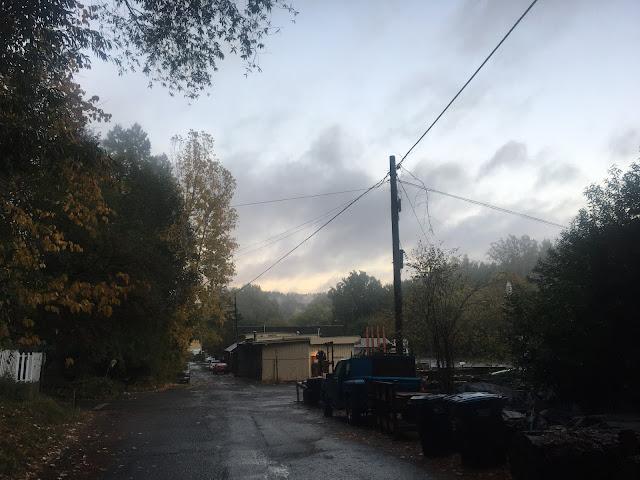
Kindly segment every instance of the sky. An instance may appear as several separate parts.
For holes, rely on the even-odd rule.
[[[315,2],[294,0],[297,17],[274,11],[273,24],[282,28],[269,38],[259,60],[262,71],[246,75],[241,60],[229,56],[221,65],[208,96],[193,100],[171,95],[161,87],[148,88],[148,79],[138,73],[119,76],[113,66],[97,62],[78,79],[89,95],[99,95],[104,110],[113,115],[111,123],[95,129],[104,134],[117,122],[127,128],[137,122],[147,132],[155,154],[170,152],[170,137],[196,129],[213,135],[217,158],[238,182],[232,203],[238,212],[235,287],[247,284],[279,260],[347,204],[388,174],[390,154],[400,161],[530,4],[530,0],[406,0],[401,2],[364,0]],[[640,29],[640,3],[636,0],[540,0],[461,95],[405,160],[398,179],[567,226],[585,204],[583,191],[591,183],[601,183],[614,163],[623,170],[640,157]],[[266,290],[306,293],[326,291],[353,271],[364,271],[389,284],[393,278],[389,183],[368,193],[254,282]],[[409,260],[421,239],[484,262],[491,243],[510,235],[555,240],[563,229],[405,185],[401,185],[400,242]],[[240,204],[347,191],[340,194],[245,206]],[[412,273],[405,267],[403,279]]]

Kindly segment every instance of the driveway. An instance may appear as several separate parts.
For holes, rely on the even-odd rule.
[[[134,398],[107,404],[104,414],[116,417],[118,432],[113,432],[119,439],[109,463],[99,476],[105,479],[312,479],[436,479],[427,473],[426,465],[416,453],[416,441],[394,441],[372,430],[353,428],[340,416],[325,419],[320,408],[311,408],[296,402],[295,385],[267,385],[227,375],[214,375],[203,367],[195,366],[192,370],[191,384],[160,392],[138,395]]]

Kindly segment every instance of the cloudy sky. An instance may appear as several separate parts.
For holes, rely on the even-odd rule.
[[[350,193],[239,207],[236,286],[251,281],[318,228],[344,205],[387,174],[390,154],[402,158],[527,7],[530,0],[307,1],[297,0],[295,24],[283,13],[274,14],[274,24],[283,28],[267,40],[267,50],[260,58],[262,72],[245,76],[241,61],[230,57],[222,63],[209,96],[190,102],[158,87],[147,89],[148,80],[135,74],[118,77],[114,67],[98,63],[79,79],[89,94],[99,94],[104,107],[123,127],[138,122],[148,132],[154,153],[170,152],[170,136],[200,129],[215,137],[217,157],[238,181],[233,205],[270,200],[346,191]],[[401,180],[443,191],[567,226],[584,202],[582,192],[588,184],[602,181],[613,163],[624,169],[639,157],[640,137],[640,3],[636,0],[540,0],[444,116],[405,160]],[[363,270],[387,283],[392,281],[390,210],[390,193],[388,182],[361,199],[256,282],[265,290],[324,292],[352,270]],[[511,234],[554,239],[561,229],[519,217],[404,185],[399,233],[403,249],[410,254],[425,231],[429,240],[483,261],[491,242]]]

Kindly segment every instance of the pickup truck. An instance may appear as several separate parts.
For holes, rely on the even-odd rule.
[[[329,374],[323,379],[321,387],[321,397],[324,403],[324,416],[332,416],[334,410],[346,410],[348,421],[352,424],[358,424],[362,415],[370,412],[372,408],[375,383],[380,382],[392,384],[396,392],[419,392],[421,384],[420,379],[416,376],[415,357],[406,355],[371,355],[373,356],[357,357],[342,360],[338,362],[334,370],[333,374]]]

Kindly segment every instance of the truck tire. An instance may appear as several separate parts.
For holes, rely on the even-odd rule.
[[[361,413],[359,408],[352,399],[348,398],[345,402],[346,406],[346,411],[347,419],[350,424],[354,426],[359,426],[361,418]]]

